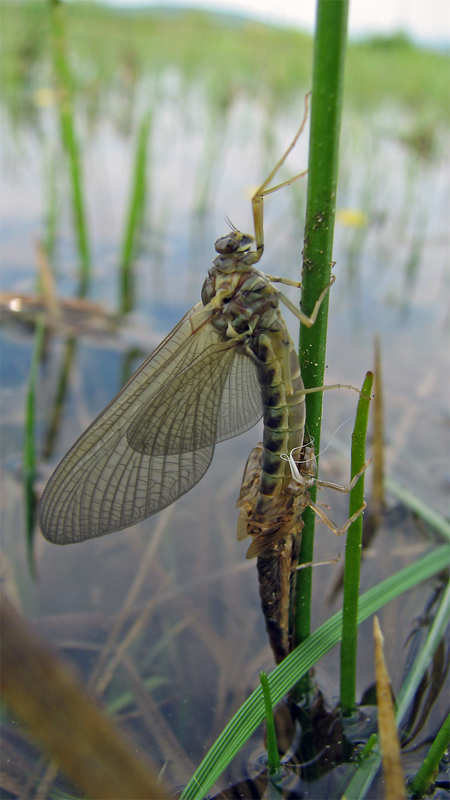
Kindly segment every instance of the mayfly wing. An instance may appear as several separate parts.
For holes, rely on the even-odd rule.
[[[255,424],[262,415],[261,397],[256,368],[239,343],[227,342],[209,323],[193,332],[190,317],[203,306],[199,304],[185,316],[75,444],[56,469],[43,494],[39,510],[40,525],[45,537],[52,542],[63,544],[92,538],[127,527],[166,507],[194,486],[207,471],[213,455],[215,442],[235,435]],[[240,404],[244,386],[247,393],[247,404]]]
[[[127,431],[128,444],[136,451],[152,456],[156,456],[195,451],[232,437],[236,436],[254,425],[262,416],[263,408],[257,371],[253,361],[245,354],[246,348],[242,347],[234,340],[211,344],[186,368],[174,377],[149,399],[142,409],[136,414]]]

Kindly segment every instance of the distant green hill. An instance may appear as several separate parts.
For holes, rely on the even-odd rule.
[[[65,7],[67,46],[76,92],[83,92],[95,102],[105,90],[131,85],[144,73],[160,74],[169,68],[177,68],[186,82],[201,81],[217,106],[227,105],[237,93],[244,92],[268,101],[274,109],[299,92],[309,88],[313,41],[310,35],[297,30],[270,26],[238,16],[164,7],[118,9],[92,3],[71,2]],[[430,124],[447,119],[450,82],[449,58],[447,54],[419,48],[401,35],[388,38],[377,38],[349,46],[346,76],[346,102],[360,109],[392,101],[425,115]],[[1,78],[4,103],[19,111],[27,105],[27,96],[48,81],[51,45],[50,4],[41,0],[19,2],[4,0],[0,4],[2,38],[1,59]]]

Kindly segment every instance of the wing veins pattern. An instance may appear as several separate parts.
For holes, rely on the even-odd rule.
[[[127,441],[133,449],[151,455],[187,452],[216,443],[215,427],[196,425],[197,412],[207,408],[210,412],[207,422],[214,420],[219,410],[223,388],[225,381],[237,352],[237,344],[233,342],[219,342],[210,346],[201,354],[183,371],[151,397],[145,405],[133,419],[127,433]],[[208,386],[212,391],[216,402],[208,403]],[[214,384],[217,379],[219,386],[219,392]],[[204,392],[203,404],[199,402]],[[168,431],[172,432],[172,437],[167,436]],[[180,403],[184,405],[180,412]]]
[[[256,366],[241,345],[226,339],[208,323],[193,333],[189,317],[204,306],[197,304],[183,319],[144,363],[122,390],[76,442],[50,479],[40,504],[40,522],[43,533],[51,541],[61,543],[80,541],[121,529],[139,521],[169,505],[198,482],[209,467],[216,442],[236,435],[254,425],[262,415],[262,402]]]

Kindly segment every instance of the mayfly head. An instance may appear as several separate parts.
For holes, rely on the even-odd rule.
[[[241,253],[249,250],[254,239],[251,235],[240,232],[236,229],[232,229],[232,231],[227,235],[216,240],[215,245],[215,251],[221,255],[228,255],[232,253]]]

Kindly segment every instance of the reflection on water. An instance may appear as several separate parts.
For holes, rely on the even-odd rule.
[[[72,548],[58,548],[36,538],[39,581],[30,585],[23,546],[24,519],[20,469],[25,397],[33,343],[33,303],[25,316],[10,306],[2,333],[2,513],[6,587],[36,619],[38,630],[59,647],[132,734],[139,746],[162,764],[169,760],[167,779],[183,785],[228,719],[257,684],[259,670],[273,666],[260,612],[255,564],[245,561],[246,544],[236,542],[236,501],[246,457],[260,436],[259,428],[218,446],[213,464],[201,483],[169,509],[129,530]],[[120,307],[119,268],[136,165],[136,134],[148,111],[151,118],[145,165],[145,189],[134,245],[135,308],[129,316],[107,327],[86,325],[72,308],[70,324],[62,317],[47,334],[39,381],[37,405],[38,489],[42,489],[56,463],[142,360],[195,302],[214,253],[213,242],[226,231],[225,214],[241,229],[251,231],[250,190],[265,176],[298,126],[303,106],[302,94],[272,118],[270,110],[244,93],[234,96],[219,110],[210,106],[202,85],[185,83],[179,72],[169,68],[155,89],[150,76],[133,73],[133,93],[110,92],[106,98],[121,124],[76,113],[93,270],[89,296],[112,314]],[[444,139],[437,131],[433,153],[416,149],[406,137],[415,120],[392,106],[371,114],[349,111],[344,120],[335,251],[336,282],[331,291],[327,381],[359,384],[373,361],[373,336],[380,335],[384,376],[388,474],[445,515],[448,484],[447,341],[448,307],[447,216],[449,185]],[[20,134],[5,110],[2,121],[4,197],[9,201],[3,212],[2,290],[32,296],[37,290],[36,240],[53,241],[49,253],[61,299],[78,294],[78,260],[71,218],[69,178],[59,138],[55,96],[36,95],[33,123],[20,125]],[[266,199],[264,271],[293,278],[300,275],[305,186],[297,184]],[[398,527],[382,528],[362,570],[364,589],[394,570],[426,546],[410,516]],[[342,390],[325,396],[323,447],[355,410],[354,397]],[[413,608],[391,605],[381,621],[388,639],[390,625],[404,632],[429,591],[423,586]],[[316,600],[314,626],[330,615],[321,600],[331,591],[338,567],[328,566],[314,572]],[[346,483],[349,462],[331,447],[320,459],[325,479]],[[372,680],[371,645],[362,626],[359,687],[362,692]],[[282,178],[303,170],[307,160],[307,136],[303,137],[284,170]],[[332,559],[344,546],[319,528],[317,559]],[[333,697],[336,653],[322,660],[317,676]],[[346,519],[345,499],[327,496],[333,519]],[[402,663],[394,640],[393,686],[401,680]],[[348,453],[350,423],[335,434]],[[244,761],[262,745],[259,733],[243,752]],[[241,762],[229,769],[228,780],[240,780]]]

